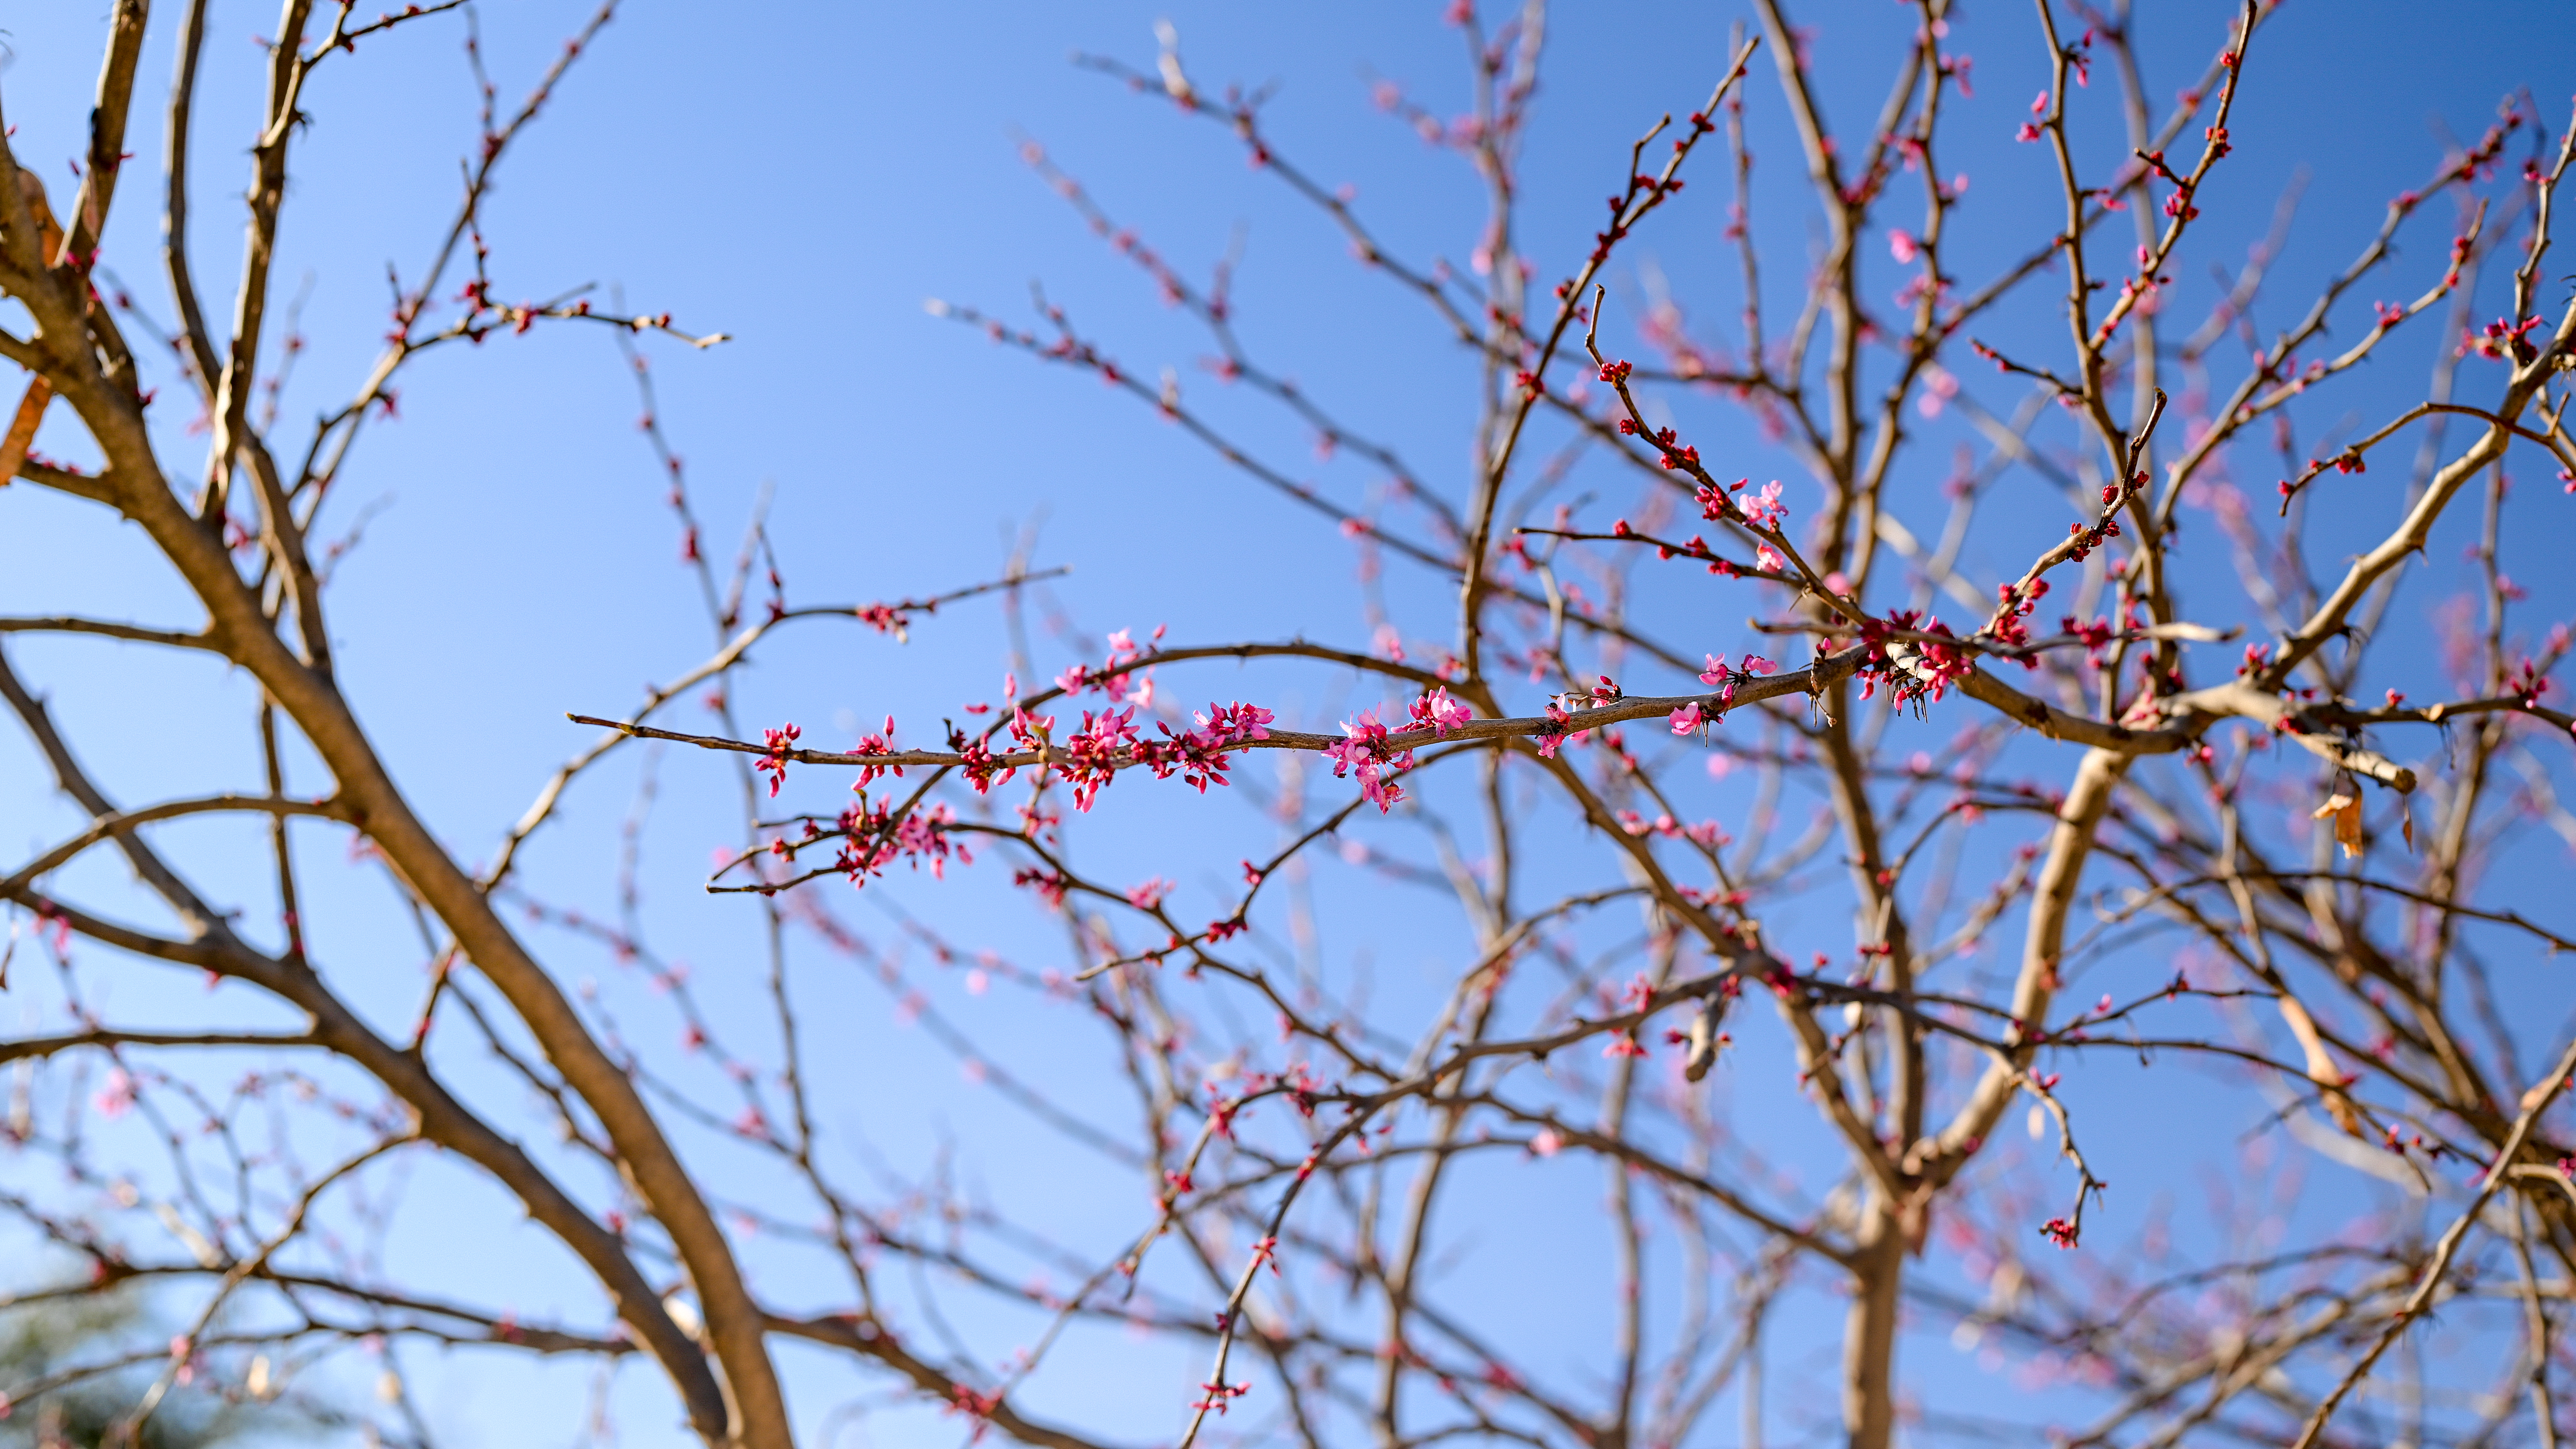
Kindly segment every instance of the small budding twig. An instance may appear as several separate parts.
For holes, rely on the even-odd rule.
[[[2564,468],[2576,474],[2576,445],[2571,445],[2561,425],[2570,401],[2576,401],[2576,393],[2562,399],[2556,412],[2540,409],[2545,426],[2537,432],[2482,408],[2429,401],[2414,406],[2378,430],[2350,444],[2329,458],[2314,460],[2298,478],[2281,482],[2279,514],[2286,518],[2291,499],[2310,482],[2330,469],[2347,475],[2366,472],[2365,453],[2412,423],[2428,416],[2451,414],[2473,417],[2544,447]]]

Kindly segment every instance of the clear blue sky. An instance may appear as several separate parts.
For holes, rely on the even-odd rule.
[[[1038,562],[1077,570],[1052,590],[1085,632],[1171,623],[1176,640],[1367,636],[1346,550],[1325,524],[1251,485],[1099,383],[998,351],[922,309],[932,295],[1021,318],[1032,279],[1140,372],[1174,364],[1195,398],[1216,388],[1191,362],[1207,349],[1016,158],[1031,139],[1196,277],[1241,237],[1240,308],[1249,342],[1458,493],[1472,390],[1458,359],[1220,132],[1067,63],[1074,50],[1151,63],[1154,20],[1169,16],[1201,83],[1277,81],[1270,126],[1321,180],[1345,182],[1396,250],[1464,259],[1478,214],[1473,178],[1369,104],[1372,77],[1396,78],[1439,112],[1459,109],[1463,69],[1438,4],[679,5],[632,0],[504,171],[487,223],[498,294],[539,298],[586,282],[734,341],[700,354],[652,341],[662,415],[722,554],[764,487],[791,598],[813,604],[924,595],[995,575],[1014,529],[1039,520]],[[596,329],[547,330],[428,360],[402,389],[399,421],[370,435],[331,518],[379,505],[335,585],[343,676],[413,794],[460,852],[479,856],[583,737],[561,714],[615,712],[703,655],[707,638],[618,353]],[[2576,81],[2576,28],[2555,0],[2449,5],[2293,0],[2261,40],[2197,257],[2236,260],[2301,167],[2306,197],[2276,296],[2302,298],[2359,250],[2386,197],[2427,177],[2451,138],[2482,131],[2500,96],[2528,85],[2554,130]],[[325,66],[308,99],[279,267],[311,343],[284,395],[289,426],[346,395],[382,333],[387,262],[412,275],[450,205],[475,106],[455,18],[439,18]],[[848,1021],[828,1120],[908,1175],[956,1141],[959,1177],[1093,1251],[1142,1222],[1144,1188],[1091,1167],[1042,1180],[1022,1157],[1054,1154],[863,980],[820,976],[808,1011]],[[1636,131],[1705,97],[1741,7],[1563,5],[1530,154],[1524,239],[1550,278],[1579,253]],[[746,718],[801,721],[824,744],[894,711],[917,742],[955,701],[995,697],[1007,654],[990,605],[963,605],[899,646],[856,631],[791,637],[745,679]],[[33,640],[10,650],[125,797],[201,789],[208,755],[250,769],[241,682],[183,669],[139,693],[140,652]],[[645,860],[650,920],[723,1018],[757,1029],[749,911],[695,892],[707,848],[730,834],[728,793],[710,760],[669,756]],[[2024,6],[1977,4],[1961,22],[1978,86],[1957,165],[1975,181],[1959,219],[1972,257],[2017,254],[2058,203],[2038,149],[2010,142],[2044,59]],[[0,494],[0,609],[188,622],[176,587],[96,511],[18,487]],[[528,1316],[585,1310],[583,1284],[487,1187],[431,1170],[394,1239],[397,1264]],[[17,154],[65,195],[104,28],[104,0],[69,0],[0,14],[1,88]],[[266,6],[218,0],[208,43],[194,250],[207,294],[229,298]],[[1458,1292],[1477,1312],[1598,1328],[1600,1262],[1541,1253],[1596,1206],[1588,1168],[1474,1224],[1487,1243],[1528,1246],[1527,1278]],[[489,1355],[407,1360],[455,1442],[558,1442],[578,1432],[578,1376]],[[1122,785],[1084,847],[1109,876],[1177,875],[1194,891],[1260,824]],[[1137,1443],[1167,1432],[1198,1363],[1085,1339],[1035,1401]],[[611,905],[614,839],[643,755],[588,782],[529,863],[548,898],[598,911]],[[1612,279],[1614,307],[1643,301],[1651,262],[1712,330],[1732,330],[1712,168],[1701,201],[1645,237]],[[1887,0],[1804,5],[1831,107],[1849,129],[1876,107],[1905,24]],[[389,1014],[414,999],[418,961],[382,894],[357,885],[315,903],[317,939]],[[143,116],[105,258],[156,315],[169,311],[154,256],[158,115]],[[526,0],[483,8],[484,45],[505,105],[522,93],[587,7]],[[1408,981],[1439,966],[1455,931],[1391,917],[1329,922],[1326,951]],[[2232,6],[2192,0],[2150,6],[2141,43],[2158,97],[2198,75]],[[0,731],[0,843],[12,858],[59,836],[70,819],[15,731]],[[995,1008],[983,1049],[1039,1078],[1098,1084],[1099,1053],[1061,1040],[1043,1012]],[[597,975],[640,1039],[668,1040],[653,994],[582,946],[540,935],[566,976]],[[1760,77],[1751,104],[1771,217],[1804,214],[1773,84]],[[660,1385],[638,1367],[619,1377],[629,1443],[678,1442]],[[805,1424],[878,1383],[789,1351]],[[1388,594],[1409,635],[1440,635],[1444,590],[1395,568]],[[1374,480],[1275,429],[1257,434],[1345,499]],[[1752,457],[1737,472],[1795,476],[1746,426],[1708,409],[1697,434]],[[113,998],[140,1013],[190,1014],[197,985],[137,974]],[[920,1413],[879,1419],[855,1444],[953,1443],[958,1426]],[[944,895],[905,883],[905,904],[956,921],[993,897],[972,880]],[[2145,1115],[2130,1172],[2187,1184],[2203,1160],[2158,1159]],[[1333,718],[1343,682],[1306,674],[1281,711]],[[178,6],[165,0],[142,69],[158,102]],[[2571,586],[2537,547],[2526,579],[2564,619]],[[2418,385],[2431,336],[2387,365],[2387,398]],[[914,956],[942,1009],[975,1011],[959,980]],[[1907,1345],[1922,1381],[1967,1366],[1936,1343]],[[2410,295],[2442,245],[2431,228],[2412,234]],[[1698,648],[1741,650],[1733,603]],[[1045,935],[1012,925],[995,942],[1040,961]],[[834,904],[890,941],[887,920],[835,891]],[[1798,254],[1784,246],[1771,282],[1792,297]],[[236,898],[257,902],[263,877],[243,866]],[[2108,84],[2080,98],[2108,128]],[[1822,1351],[1778,1372],[1829,1375]],[[39,446],[79,456],[57,422]],[[470,1250],[445,1228],[489,1223]],[[1232,694],[1223,673],[1177,687]],[[797,1272],[753,1246],[754,1271]]]

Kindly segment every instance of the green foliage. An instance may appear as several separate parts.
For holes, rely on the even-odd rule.
[[[114,1429],[136,1406],[168,1363],[146,1306],[129,1293],[41,1302],[0,1314],[0,1391],[12,1396],[8,1417],[0,1422],[0,1449],[108,1449]],[[175,1386],[157,1406],[139,1438],[137,1449],[205,1449],[209,1446],[305,1437],[314,1422],[300,1410],[280,1402],[208,1392],[203,1379],[191,1386]]]

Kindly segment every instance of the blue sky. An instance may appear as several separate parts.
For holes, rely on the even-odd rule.
[[[1098,382],[1000,351],[922,307],[933,296],[1023,320],[1032,283],[1145,376],[1163,367],[1328,491],[1358,501],[1375,478],[1242,409],[1193,363],[1208,348],[1017,159],[1031,141],[1195,278],[1235,246],[1247,342],[1457,494],[1474,398],[1462,360],[1219,131],[1068,63],[1074,51],[1151,62],[1154,21],[1168,16],[1201,84],[1277,82],[1268,125],[1308,171],[1341,184],[1398,252],[1463,261],[1475,238],[1474,179],[1369,102],[1382,76],[1444,114],[1461,107],[1459,47],[1432,4],[672,5],[621,11],[504,171],[486,222],[498,294],[540,298],[586,282],[730,342],[700,353],[648,339],[663,421],[722,557],[764,489],[790,598],[811,604],[920,596],[995,576],[1018,529],[1037,528],[1036,562],[1075,570],[1049,591],[1084,635],[1169,622],[1178,642],[1292,635],[1364,644],[1368,608],[1340,539]],[[325,517],[366,530],[334,582],[343,673],[365,719],[440,831],[478,858],[583,736],[561,714],[618,712],[708,648],[626,367],[599,329],[544,329],[422,362]],[[2359,251],[2383,204],[2526,85],[2554,130],[2576,75],[2576,29],[2546,0],[2459,6],[2293,0],[2261,40],[2193,264],[2241,259],[2296,176],[2306,190],[2273,296],[2302,299]],[[310,343],[283,395],[287,427],[343,398],[375,353],[391,266],[414,275],[451,203],[475,103],[452,17],[337,57],[311,90],[279,263]],[[870,981],[817,966],[809,1012],[849,1023],[832,1085],[845,1132],[909,1176],[956,1143],[959,1176],[1091,1249],[1137,1229],[1143,1189],[1070,1160],[894,1014]],[[1564,6],[1556,20],[1530,159],[1522,235],[1549,279],[1580,254],[1632,136],[1706,96],[1740,7]],[[124,797],[186,792],[254,768],[241,681],[114,646],[13,640],[10,652]],[[990,604],[963,604],[896,644],[855,629],[788,636],[740,684],[744,716],[832,743],[894,711],[917,742],[959,701],[996,697],[1008,647]],[[707,849],[732,831],[728,775],[707,758],[666,756],[643,860],[648,920],[724,1021],[759,1030],[749,910],[695,890]],[[2038,149],[2011,142],[2044,57],[2021,8],[1978,4],[1959,21],[1978,62],[1953,165],[1975,182],[1957,220],[1970,276],[2025,248],[2058,203]],[[19,486],[0,495],[0,609],[186,622],[178,587],[97,511]],[[395,1264],[530,1315],[582,1311],[583,1284],[486,1186],[432,1168],[392,1239]],[[78,0],[6,16],[1,87],[16,153],[65,194],[107,7]],[[197,275],[228,297],[265,7],[216,3],[198,126]],[[1122,784],[1083,846],[1104,874],[1205,889],[1268,835],[1261,820]],[[1596,1327],[1598,1260],[1545,1247],[1594,1205],[1594,1178],[1567,1171],[1474,1231],[1529,1278],[1459,1294],[1482,1312]],[[484,1355],[409,1360],[458,1440],[573,1438],[582,1408],[577,1378]],[[1735,305],[1715,168],[1610,274],[1614,320],[1667,284],[1709,331],[1728,332]],[[1037,1402],[1141,1441],[1161,1433],[1197,1365],[1102,1338],[1076,1342]],[[648,757],[638,751],[585,784],[527,864],[541,894],[595,912],[613,903],[616,834]],[[312,912],[373,1008],[397,1015],[418,991],[416,953],[388,895],[352,873]],[[1872,111],[1905,29],[1886,0],[1806,5],[1829,110],[1849,129]],[[1454,922],[1384,903],[1328,918],[1321,954],[1419,991],[1456,941]],[[1751,107],[1775,303],[1795,301],[1803,199],[1772,83],[1758,73]],[[151,312],[168,313],[153,257],[158,118],[143,119],[105,257]],[[505,105],[528,85],[585,8],[530,0],[482,10],[483,44]],[[1032,1078],[1097,1090],[1104,1055],[1016,1007],[986,1017],[984,1051]],[[2195,1],[2151,7],[2140,45],[2158,96],[2198,75],[2232,7]],[[37,850],[69,823],[19,736],[0,733],[0,846]],[[2131,1173],[2182,1183],[2229,1151],[2157,1147],[2157,1114],[2104,1092]],[[566,977],[594,976],[641,1038],[668,1039],[654,994],[592,949],[539,932]],[[1283,714],[1324,723],[1369,698],[1322,674],[1256,676]],[[1701,404],[1684,422],[1759,479],[1794,467],[1737,416]],[[2359,418],[2416,388],[2438,342],[2427,327],[2347,395]],[[2571,615],[2563,512],[2519,568],[2543,618]],[[1408,638],[1443,635],[1447,587],[1390,564],[1385,597]],[[870,1384],[843,1365],[789,1354],[807,1424]],[[660,1386],[631,1367],[618,1380],[631,1443],[676,1442]],[[904,882],[904,907],[971,927],[1001,892],[972,878],[943,893]],[[212,1010],[196,987],[143,973],[114,985],[118,1005],[173,1016]],[[2419,290],[2445,240],[2438,221],[2409,233],[2390,297]],[[956,1426],[918,1413],[877,1419],[861,1443],[950,1443]],[[264,878],[207,829],[208,876],[256,903]],[[1729,599],[1688,647],[1735,653],[1751,641]],[[175,6],[166,0],[142,67],[156,101],[166,80]],[[943,1010],[977,1011],[959,976],[912,957]],[[1016,921],[994,943],[1035,960],[1056,942]],[[1630,485],[1607,473],[1570,485],[1615,513]],[[2110,137],[2109,87],[2096,79],[2080,123]],[[890,940],[888,918],[836,894],[835,907]],[[1191,695],[1248,688],[1222,672],[1176,685]],[[181,404],[164,402],[173,457],[187,457]],[[1830,937],[1838,908],[1822,903],[1795,927]],[[494,1224],[464,1253],[444,1222]],[[59,418],[39,446],[79,457]],[[2569,993],[2531,988],[2553,1022]],[[76,880],[121,890],[103,861]],[[1042,638],[1044,673],[1071,656]]]

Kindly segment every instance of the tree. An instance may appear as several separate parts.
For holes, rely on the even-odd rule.
[[[2250,2],[2209,35],[2207,69],[2158,115],[2124,7],[2038,5],[2042,87],[2015,139],[2056,175],[2057,215],[1992,266],[1961,230],[1967,178],[1951,164],[1972,72],[1947,0],[1907,5],[1896,81],[1873,128],[1837,132],[1817,92],[1837,53],[1764,0],[1702,97],[1643,104],[1603,219],[1527,215],[1522,180],[1548,12],[1456,6],[1475,102],[1449,121],[1386,84],[1380,102],[1471,165],[1490,201],[1466,269],[1410,257],[1267,129],[1261,95],[1193,76],[1169,27],[1153,64],[1087,63],[1224,132],[1331,227],[1464,360],[1476,405],[1464,482],[1423,470],[1246,342],[1225,263],[1202,285],[1031,146],[1031,164],[1207,336],[1218,401],[1127,363],[1043,298],[1034,324],[935,302],[1005,347],[1096,376],[1346,537],[1384,622],[1369,642],[1212,641],[1119,631],[1046,678],[1021,619],[1049,576],[1027,556],[951,594],[854,606],[792,603],[758,520],[731,571],[715,563],[631,349],[716,646],[620,717],[563,701],[597,730],[481,865],[433,834],[334,673],[319,518],[413,358],[543,326],[711,346],[662,315],[499,296],[478,221],[491,176],[615,6],[600,9],[517,112],[486,111],[457,212],[397,301],[382,360],[295,446],[251,405],[267,378],[273,258],[309,76],[459,7],[381,18],[288,0],[274,41],[232,324],[210,325],[188,268],[189,118],[205,4],[180,7],[164,221],[170,358],[126,340],[149,314],[99,278],[147,14],[130,0],[113,13],[81,186],[61,208],[9,157],[0,285],[25,313],[0,350],[31,375],[0,475],[113,509],[185,583],[201,625],[28,616],[0,626],[212,654],[253,681],[261,779],[140,806],[114,799],[26,681],[0,666],[0,693],[87,824],[0,880],[60,980],[64,1025],[0,1047],[47,1070],[63,1128],[19,1112],[12,1141],[62,1161],[76,1190],[8,1205],[110,1285],[167,1280],[193,1315],[123,1433],[182,1375],[240,1379],[255,1348],[407,1339],[652,1362],[706,1443],[792,1443],[781,1344],[815,1346],[986,1431],[1058,1449],[1227,1430],[1304,1442],[1676,1445],[1811,1417],[1763,1403],[1765,1344],[1839,1341],[1837,1432],[1853,1444],[2035,1432],[2034,1414],[1956,1412],[1911,1385],[1898,1345],[1933,1322],[2062,1375],[2037,1413],[2089,1415],[2078,1442],[2557,1442],[2557,1307],[2576,1271],[2567,1087],[2576,1057],[2501,963],[2572,944],[2499,854],[2552,811],[2572,723],[2548,680],[2569,649],[2504,570],[2507,540],[2566,536],[2534,468],[2576,485],[2561,374],[2576,365],[2576,304],[2548,296],[2551,207],[2576,141],[2521,98],[2354,236],[2360,254],[2267,341],[2271,247],[2206,294],[2191,278],[2242,88],[2263,85],[2273,5]],[[814,1087],[852,1038],[798,1008],[790,943],[864,967],[1030,1121],[999,1163],[1061,1141],[1154,1198],[1113,1251],[995,1211],[952,1178],[860,1187]],[[598,765],[645,739],[731,754],[741,826],[707,888],[756,912],[766,962],[713,983],[772,1005],[768,1046],[740,1041],[636,923],[552,904],[515,878],[521,850]],[[2060,1086],[2070,1068],[2125,1060],[2134,1100],[2202,1066],[2311,1153],[2389,1189],[2317,1193],[2288,1244],[2231,1229],[2104,1255],[2101,1101]],[[740,670],[791,625],[840,618],[900,637],[952,602],[1001,598],[1018,664],[995,698],[907,701],[845,751],[737,720]],[[425,1152],[470,1164],[582,1267],[614,1324],[534,1323],[392,1274],[344,1241]],[[1532,1183],[1584,1161],[1607,1186],[1608,1344],[1554,1344],[1544,1312],[1500,1322],[1444,1304],[1441,1277]],[[338,831],[417,917],[430,985],[397,1019],[355,993],[357,943],[307,940],[296,832]],[[932,957],[1098,1031],[1135,1122],[1110,1127],[1071,1058],[1009,1048],[940,1012],[841,910],[841,881]],[[1309,947],[1317,921],[1429,887],[1459,912],[1434,990],[1387,989]],[[1188,1407],[1140,1391],[1099,1428],[1042,1411],[1057,1358],[1115,1327],[1205,1355]],[[1628,266],[1639,240],[1698,215],[1740,261],[1740,332],[1707,343]],[[504,911],[609,949],[663,989],[680,1045],[656,1053],[544,958]],[[83,984],[141,959],[240,984],[229,1021],[177,1029],[108,1021]],[[163,828],[202,815],[258,821],[275,893],[256,927],[222,906]],[[2390,647],[2438,527],[2484,506],[2447,653]],[[1008,883],[1063,935],[1053,966],[996,954],[932,902]],[[1190,791],[1159,872],[1134,885],[1074,853],[1082,831]],[[1813,197],[1804,217],[1755,215],[1752,109],[1786,117]],[[2340,424],[2365,363],[2430,334],[2436,360],[2421,402]],[[1264,439],[1282,421],[1386,480],[1358,507],[1297,479]],[[138,926],[52,883],[112,846],[169,921]],[[1717,445],[1716,405],[1744,408],[1795,481],[1762,483]],[[162,374],[204,405],[205,465],[145,417]],[[1295,721],[1286,680],[1356,679],[1353,708]],[[1381,591],[1380,563],[1424,570],[1450,602],[1429,618]],[[96,452],[81,468],[30,451],[56,403]],[[1188,710],[1215,660],[1251,665],[1234,699]],[[1562,489],[1576,467],[1636,493],[1624,514]],[[139,1249],[117,1210],[157,1214],[186,1256]],[[2276,523],[2245,495],[2267,445],[2282,456]],[[293,1148],[251,1146],[248,1121],[291,1109]],[[1742,607],[1756,635],[1717,653],[1711,612]],[[1803,265],[1803,301],[1784,316],[1763,279]],[[2425,1343],[2471,1348],[2464,1367],[2411,1367]],[[750,1243],[798,1270],[755,1285]],[[2370,1403],[2400,1344],[2405,1391]],[[2045,1154],[2004,1146],[2017,1108]],[[2370,472],[2412,433],[2419,466]],[[655,723],[700,701],[710,727]]]

